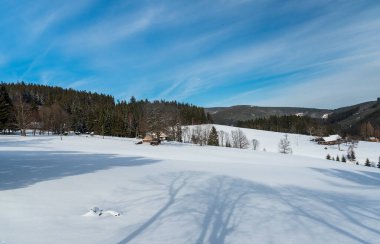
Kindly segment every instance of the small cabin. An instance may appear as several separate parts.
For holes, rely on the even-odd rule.
[[[370,142],[379,142],[379,139],[375,137],[369,137],[368,140]]]
[[[151,135],[153,134],[147,133],[143,139],[142,141],[145,142],[149,142],[149,143],[154,140],[154,137]]]
[[[331,135],[327,137],[322,137],[318,142],[318,144],[323,145],[334,145],[338,144],[342,142],[342,138],[338,135]]]

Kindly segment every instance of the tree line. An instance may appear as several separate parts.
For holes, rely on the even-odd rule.
[[[347,116],[347,114],[337,116],[333,117],[326,120],[322,119],[313,118],[306,116],[298,116],[294,115],[282,116],[272,116],[265,118],[259,118],[254,120],[238,121],[237,123],[237,127],[247,128],[271,131],[287,133],[292,133],[317,136],[326,136],[337,133],[341,135],[356,139],[362,139],[366,140],[372,137],[380,138],[380,125],[375,126],[370,121],[364,120],[361,122],[347,128],[342,128],[337,122],[339,118],[343,118],[338,116]]]
[[[92,132],[103,135],[126,137],[142,136],[149,132],[167,133],[173,140],[180,140],[178,129],[183,125],[193,125],[213,122],[211,116],[205,113],[204,108],[186,103],[162,100],[158,101],[138,100],[133,96],[129,101],[122,100],[115,101],[114,97],[109,95],[50,86],[33,84],[27,84],[23,82],[17,83],[0,83],[0,133],[12,133],[19,129],[22,135],[26,135],[26,130],[30,129],[37,133],[50,133],[59,134],[65,131],[74,131],[78,133],[87,133]]]
[[[337,131],[335,127],[329,123],[321,119],[312,118],[307,116],[285,115],[287,116],[272,116],[265,118],[260,118],[252,120],[240,121],[237,122],[237,126],[239,127],[255,129],[271,131],[286,133],[293,133],[309,135],[314,135],[323,136],[331,134],[335,134]]]

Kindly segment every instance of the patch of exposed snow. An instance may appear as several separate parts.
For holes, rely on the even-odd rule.
[[[324,114],[323,114],[321,118],[324,119],[328,119],[329,115],[330,114],[326,113]]]

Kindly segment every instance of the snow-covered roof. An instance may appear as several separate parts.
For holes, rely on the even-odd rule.
[[[338,135],[331,135],[327,137],[323,137],[324,141],[329,142],[334,141],[336,141],[342,138]]]

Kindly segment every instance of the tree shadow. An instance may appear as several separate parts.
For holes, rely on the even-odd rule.
[[[291,186],[287,187],[272,187],[243,179],[222,175],[213,175],[205,173],[185,171],[150,177],[147,182],[155,186],[163,187],[158,199],[165,199],[163,204],[149,217],[131,231],[120,243],[127,243],[138,240],[145,235],[149,238],[159,233],[161,229],[166,230],[173,227],[177,230],[177,226],[181,226],[180,243],[213,244],[236,243],[238,239],[247,242],[255,242],[255,240],[271,242],[277,242],[281,240],[293,242],[298,235],[317,242],[333,239],[351,242],[367,243],[380,238],[380,201],[375,198],[362,198],[348,193],[332,192]],[[287,229],[291,231],[284,236],[273,236],[267,226],[282,230]],[[152,207],[150,196],[145,196],[146,204],[142,198],[136,207]],[[153,196],[157,200],[157,191]]]
[[[192,174],[188,174],[181,172],[179,173],[167,175],[168,179],[169,180],[165,179],[164,181],[154,178],[149,178],[150,183],[157,185],[163,185],[167,190],[167,199],[164,205],[160,208],[148,219],[137,228],[129,234],[122,240],[117,243],[128,243],[130,242],[140,235],[145,231],[152,225],[159,220],[166,211],[176,203],[179,194],[184,187],[186,187],[187,183],[192,176]]]
[[[305,189],[298,187],[287,187],[281,189],[280,201],[293,210],[287,215],[298,216],[290,218],[288,224],[296,226],[302,224],[300,217],[308,219],[315,223],[313,226],[305,226],[306,230],[312,232],[312,228],[319,225],[331,230],[351,241],[362,243],[371,243],[368,239],[370,235],[380,238],[380,211],[379,200],[372,200],[360,198],[347,194],[341,194],[334,192],[330,192]],[[368,224],[369,222],[376,223],[375,225]],[[299,222],[296,221],[298,218]]]
[[[260,186],[255,185],[251,182],[226,176],[216,176],[210,179],[209,179],[204,188],[198,188],[194,195],[189,195],[189,201],[195,202],[196,208],[189,211],[197,214],[200,221],[197,221],[200,227],[200,232],[195,242],[196,244],[208,243],[213,244],[224,243],[227,237],[237,229],[242,222],[242,218],[249,210],[248,204],[250,199]]]
[[[123,157],[111,154],[88,154],[72,151],[0,151],[0,190],[6,190],[25,187],[43,181],[51,180],[70,176],[94,172],[96,171],[109,169],[113,167],[125,167],[138,166],[160,162],[159,161],[140,157]]]
[[[379,187],[380,185],[380,173],[375,172],[357,171],[355,171],[357,172],[338,169],[328,169],[314,168],[310,168],[313,170],[328,176],[345,180],[350,182],[353,183],[364,186],[368,186]]]
[[[227,237],[237,230],[242,221],[243,217],[251,210],[249,206],[251,197],[258,191],[263,191],[267,192],[271,189],[242,179],[225,176],[211,176],[204,173],[189,171],[162,175],[155,177],[150,177],[144,183],[145,187],[147,183],[156,186],[162,187],[162,196],[166,197],[165,203],[148,218],[123,239],[118,243],[128,243],[134,240],[139,236],[144,234],[148,235],[156,228],[169,223],[174,223],[188,219],[189,223],[184,226],[193,226],[199,233],[192,233],[186,240],[181,240],[182,243],[209,243],[213,244],[224,243]],[[150,197],[146,197],[146,203],[150,206]],[[139,198],[139,206],[145,205]],[[153,196],[157,200],[157,194]],[[132,205],[129,201],[128,205]]]

